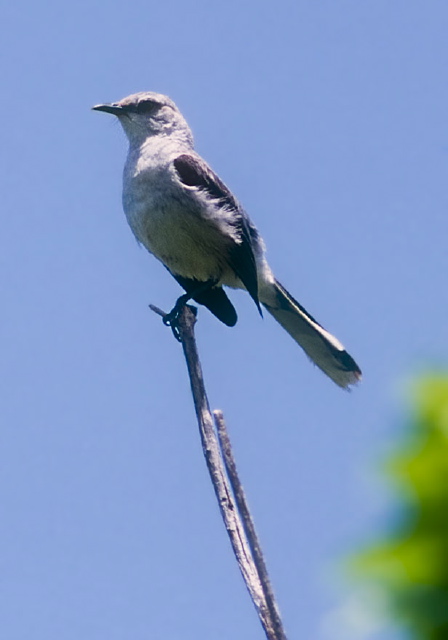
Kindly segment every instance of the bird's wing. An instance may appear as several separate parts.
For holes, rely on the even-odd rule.
[[[172,273],[173,276],[177,281],[185,290],[189,294],[191,294],[193,300],[205,306],[223,323],[231,327],[235,325],[237,321],[237,314],[234,307],[227,296],[223,288],[219,286],[213,286],[213,283],[210,283],[210,288],[197,292],[199,286],[205,284],[194,279],[186,278],[176,274]]]
[[[244,285],[261,312],[258,294],[258,284],[256,264],[251,236],[251,232],[248,219],[241,206],[228,188],[204,161],[198,156],[191,154],[181,154],[173,160],[175,169],[180,180],[185,186],[198,188],[225,209],[227,223],[230,219],[234,234],[228,238],[230,245],[230,251],[228,257],[229,265]]]

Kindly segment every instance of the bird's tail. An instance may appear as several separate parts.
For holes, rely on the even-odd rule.
[[[265,307],[281,325],[301,347],[313,362],[339,386],[345,388],[360,381],[361,377],[361,372],[355,361],[347,352],[339,341],[322,327],[288,292],[276,279],[269,287],[262,287],[260,294],[260,300]]]

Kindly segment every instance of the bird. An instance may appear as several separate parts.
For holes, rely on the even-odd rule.
[[[247,290],[261,315],[263,306],[323,372],[340,387],[347,388],[361,381],[361,370],[342,344],[321,325],[287,290],[275,277],[267,262],[265,244],[255,225],[231,191],[195,150],[191,129],[175,103],[167,96],[154,92],[138,92],[115,102],[95,105],[92,110],[109,113],[117,117],[129,141],[129,147],[123,173],[123,208],[132,231],[138,241],[165,266],[185,292],[177,301],[173,309],[163,320],[174,327],[183,306],[190,300],[203,305],[224,324],[232,328],[237,322],[236,310],[223,287]]]

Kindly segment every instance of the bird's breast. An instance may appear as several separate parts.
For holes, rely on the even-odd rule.
[[[137,174],[125,185],[123,193],[123,206],[130,226],[137,239],[174,274],[203,281],[213,279],[217,281],[234,279],[234,274],[229,268],[226,258],[226,241],[215,226],[204,219],[194,202],[176,185],[167,180],[167,173],[158,175]]]

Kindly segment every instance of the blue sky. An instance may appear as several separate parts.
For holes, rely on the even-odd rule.
[[[428,367],[445,365],[448,358],[448,324],[446,319],[448,110],[446,25],[448,8],[443,0],[340,0],[212,3],[88,1],[31,3],[17,1],[1,7],[2,100],[2,309],[1,550],[0,608],[4,638],[11,640],[137,640],[258,639],[263,637],[226,540],[203,461],[180,347],[147,306],[151,302],[168,309],[179,294],[179,287],[153,258],[136,245],[121,209],[121,173],[126,151],[125,135],[111,117],[89,111],[92,104],[116,100],[141,89],[167,93],[177,102],[194,131],[197,149],[237,195],[265,237],[270,262],[281,282],[349,349],[364,370],[364,382],[350,394],[342,392],[313,367],[270,317],[261,320],[247,294],[230,292],[239,314],[239,325],[229,330],[201,309],[197,333],[211,404],[224,410],[239,465],[290,638],[395,640],[402,637],[389,629],[375,635],[349,621],[363,614],[352,601],[356,587],[341,584],[337,568],[341,558],[385,530],[391,513],[384,487],[374,474],[375,464],[399,438],[407,379]]]

